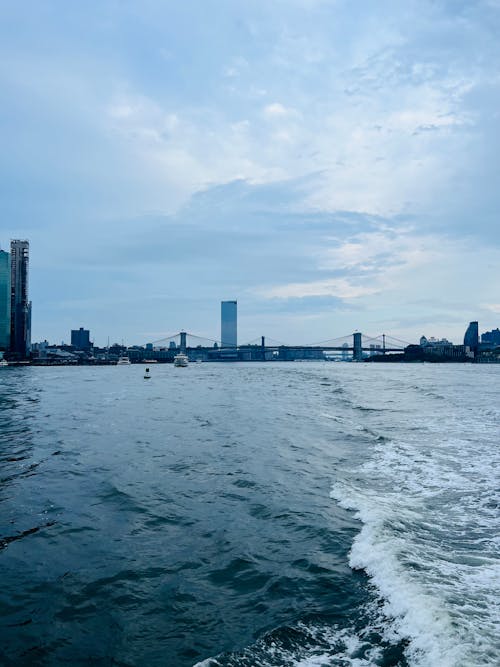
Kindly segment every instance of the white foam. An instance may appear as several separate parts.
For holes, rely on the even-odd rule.
[[[197,663],[194,667],[221,667],[225,665],[238,665],[266,667],[275,667],[279,665],[289,665],[295,667],[323,667],[327,665],[338,665],[344,667],[372,667],[379,662],[381,651],[380,647],[371,645],[367,640],[359,636],[353,629],[341,628],[335,625],[329,626],[298,623],[292,627],[301,634],[304,640],[303,644],[290,647],[285,647],[278,636],[268,635],[261,638],[252,645],[235,654],[226,654]]]
[[[351,465],[341,470],[330,494],[343,507],[354,511],[363,524],[350,552],[350,567],[366,570],[381,597],[386,638],[393,641],[403,638],[410,639],[407,655],[410,664],[425,667],[491,666],[500,664],[500,650],[496,633],[500,619],[498,604],[500,597],[500,562],[496,538],[499,488],[498,411],[483,408],[482,401],[464,393],[467,403],[459,399],[434,411],[427,392],[421,392],[422,397],[409,407],[395,430],[391,417],[364,413],[359,419],[360,425],[381,434],[392,434],[393,440],[382,442],[373,439],[369,460],[360,465]]]
[[[387,520],[387,514],[378,510],[369,502],[356,514],[364,524],[359,535],[355,539],[350,555],[350,564],[352,568],[365,570],[383,598],[383,606],[380,611],[385,623],[385,639],[394,643],[405,638],[411,639],[412,643],[410,651],[414,664],[450,667],[456,664],[460,654],[452,639],[452,625],[446,612],[431,595],[426,595],[417,583],[412,581],[397,557],[404,541],[397,538],[391,538],[384,526]],[[353,498],[352,494],[349,501],[342,499],[340,505],[352,509]],[[445,643],[442,638],[450,638]],[[359,500],[358,505],[364,504]]]

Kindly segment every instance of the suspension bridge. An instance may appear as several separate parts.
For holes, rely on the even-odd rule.
[[[361,360],[368,355],[403,352],[410,343],[386,334],[371,336],[357,332],[332,339],[307,344],[291,344],[262,336],[235,347],[224,346],[220,340],[201,336],[185,331],[181,331],[155,341],[146,345],[146,351],[162,351],[168,355],[181,351],[195,358],[210,360],[273,360],[320,359],[330,356],[335,356],[345,360]]]

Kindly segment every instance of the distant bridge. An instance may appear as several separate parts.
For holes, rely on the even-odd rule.
[[[288,344],[261,336],[244,344],[233,347],[224,346],[219,340],[199,336],[189,332],[181,331],[148,344],[147,348],[177,351],[202,355],[203,354],[214,357],[216,350],[219,357],[230,359],[235,357],[253,359],[268,359],[293,357],[294,353],[305,358],[315,358],[313,353],[317,353],[318,358],[323,354],[331,352],[340,353],[345,358],[351,356],[355,360],[361,360],[366,352],[373,354],[381,354],[402,352],[410,343],[385,334],[370,336],[358,332],[333,339],[307,344]]]

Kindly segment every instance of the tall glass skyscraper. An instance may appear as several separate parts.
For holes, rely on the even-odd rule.
[[[464,345],[469,347],[473,352],[477,352],[479,342],[478,321],[471,321],[465,333],[464,338]]]
[[[8,351],[10,347],[11,311],[11,271],[10,254],[0,249],[0,351]]]
[[[221,347],[237,347],[237,301],[221,301]]]
[[[24,359],[29,356],[31,348],[31,303],[28,299],[28,276],[29,254],[29,242],[25,240],[11,240],[11,322],[10,349],[16,358]]]

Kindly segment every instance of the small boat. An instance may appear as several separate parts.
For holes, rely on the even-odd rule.
[[[179,367],[184,367],[188,366],[189,360],[188,356],[186,354],[180,353],[174,356],[174,366]]]
[[[2,358],[0,361],[0,367],[6,366],[10,365],[9,364],[6,360]]]
[[[130,360],[128,356],[122,356],[118,358],[117,365],[129,365],[131,364]]]

